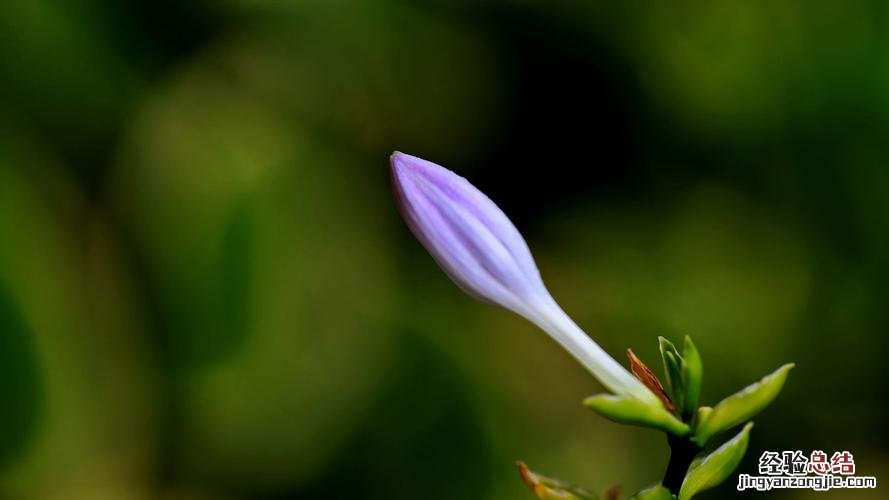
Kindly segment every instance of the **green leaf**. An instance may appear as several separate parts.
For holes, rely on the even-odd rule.
[[[532,490],[539,500],[595,500],[598,498],[595,494],[584,489],[569,484],[562,481],[541,475],[530,470],[523,462],[519,461],[517,464],[522,479],[528,487]]]
[[[668,489],[661,485],[656,485],[641,491],[630,497],[630,500],[674,500],[676,497],[672,495]]]
[[[666,352],[665,357],[667,368],[668,378],[671,381],[669,390],[671,399],[677,408],[682,409],[684,405],[684,399],[685,390],[681,375],[681,367],[682,363],[681,358],[677,359],[677,356],[670,352]]]
[[[708,406],[702,406],[697,409],[696,416],[696,422],[700,423],[708,418],[710,414],[713,410],[713,408]]]
[[[780,392],[786,380],[789,370],[794,367],[794,363],[788,363],[758,382],[748,386],[734,395],[728,397],[719,403],[710,411],[703,414],[699,413],[699,417],[693,441],[703,448],[709,439],[718,434],[748,420],[767,406]]]
[[[689,336],[685,336],[684,343],[681,372],[684,389],[683,405],[680,406],[682,414],[686,418],[694,414],[697,408],[702,384],[703,370],[702,360],[698,351]]]
[[[742,459],[746,451],[749,440],[749,433],[754,424],[750,421],[737,435],[705,457],[694,461],[688,471],[680,489],[679,500],[688,500],[698,493],[718,485],[730,476]]]
[[[689,426],[678,419],[661,405],[650,405],[630,397],[608,394],[602,394],[586,398],[583,404],[608,419],[616,422],[653,428],[669,432],[678,436],[685,436],[689,434],[690,430]]]
[[[682,368],[682,358],[676,348],[670,341],[663,337],[658,337],[659,347],[663,362],[667,388],[670,397],[677,408],[683,408],[684,394],[683,382],[681,372]]]
[[[682,416],[686,420],[694,414],[699,400],[703,372],[702,361],[699,353],[689,336],[685,336],[683,350],[681,356],[673,343],[663,337],[659,337],[659,347],[663,362],[669,396]]]

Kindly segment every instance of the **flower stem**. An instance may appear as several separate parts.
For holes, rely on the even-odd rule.
[[[672,494],[678,496],[681,486],[689,467],[696,456],[701,450],[697,445],[687,438],[681,438],[668,433],[668,441],[671,451],[670,459],[662,483]]]

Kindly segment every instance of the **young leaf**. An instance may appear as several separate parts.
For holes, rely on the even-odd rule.
[[[520,460],[517,464],[522,479],[525,483],[535,494],[539,500],[594,500],[598,497],[591,492],[585,490],[568,484],[561,481],[543,476],[532,471]]]
[[[694,434],[693,441],[703,448],[710,438],[739,424],[751,418],[767,406],[781,391],[790,369],[794,367],[794,363],[788,363],[758,382],[748,386],[737,393],[723,400],[705,414],[699,413],[699,420]]]
[[[682,358],[675,347],[670,341],[663,337],[658,337],[659,343],[659,348],[662,358],[665,376],[670,397],[678,407],[683,408],[684,404],[684,391],[681,372]]]
[[[669,432],[678,436],[685,436],[689,434],[690,430],[689,426],[678,419],[661,405],[650,405],[630,397],[607,394],[602,394],[586,398],[583,404],[610,420],[620,423],[649,427]]]
[[[658,484],[658,485],[648,488],[639,492],[630,498],[629,500],[672,500],[676,498],[670,493],[668,489],[663,486]]]
[[[750,421],[737,435],[702,459],[697,460],[690,466],[682,485],[680,489],[679,500],[689,500],[696,494],[719,484],[727,478],[739,464],[745,453],[749,442],[749,433],[754,424]]]
[[[681,375],[684,387],[683,405],[681,405],[682,415],[686,418],[694,414],[698,404],[702,382],[703,368],[701,357],[696,347],[692,342],[690,336],[685,336],[681,370]]]
[[[697,409],[696,416],[696,422],[700,423],[708,418],[710,414],[713,410],[713,408],[708,406],[702,406]]]

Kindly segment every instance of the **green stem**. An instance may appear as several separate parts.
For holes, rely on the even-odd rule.
[[[683,481],[688,469],[695,457],[701,450],[698,446],[687,438],[681,438],[668,433],[668,441],[671,451],[670,459],[662,483],[673,495],[678,495]]]

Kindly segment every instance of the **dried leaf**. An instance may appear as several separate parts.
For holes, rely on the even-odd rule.
[[[525,463],[519,461],[517,464],[522,479],[528,487],[532,490],[539,500],[596,500],[598,496],[588,491],[555,479],[540,475],[530,470]]]
[[[631,349],[627,349],[627,355],[629,359],[632,373],[661,400],[665,408],[669,411],[674,411],[675,407],[665,391],[663,386],[659,380],[649,367],[642,362],[634,353]]]

